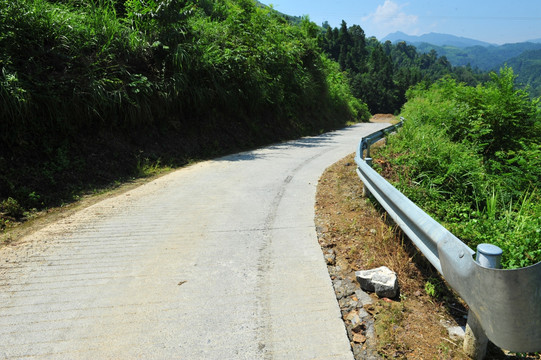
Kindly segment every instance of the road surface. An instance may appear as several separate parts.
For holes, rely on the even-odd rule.
[[[19,245],[0,248],[0,359],[353,359],[340,313],[314,229],[314,203],[317,180],[326,167],[355,150],[360,137],[387,126],[381,123],[358,125],[317,137],[306,138],[200,163],[181,169],[121,195],[104,200],[25,238]]]

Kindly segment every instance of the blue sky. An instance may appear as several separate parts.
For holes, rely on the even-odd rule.
[[[420,35],[432,32],[456,35],[497,44],[512,43],[541,38],[541,0],[520,0],[516,1],[502,0],[412,0],[408,1],[398,0],[261,0],[266,4],[272,4],[276,10],[291,15],[308,15],[312,21],[319,25],[326,19],[332,27],[338,27],[343,19],[350,26],[354,24],[360,25],[368,36],[375,36],[379,39],[392,32],[401,31],[411,35]]]

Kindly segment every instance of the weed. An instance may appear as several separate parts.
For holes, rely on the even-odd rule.
[[[434,298],[438,298],[442,295],[443,291],[443,286],[440,279],[435,278],[431,278],[426,281],[426,282],[424,287],[425,291],[430,297]]]
[[[384,301],[379,301],[376,306],[375,325],[375,331],[378,343],[378,347],[381,353],[385,353],[385,348],[399,349],[404,348],[397,341],[396,335],[402,331],[402,322],[404,318],[404,305],[400,302],[394,302],[388,303]]]
[[[447,358],[450,359],[452,358],[450,356],[452,352],[448,343],[447,343],[443,341],[438,346],[438,351],[440,354],[440,356],[442,356],[447,359]]]
[[[5,200],[0,203],[0,211],[1,211],[7,216],[17,219],[21,218],[24,214],[24,208],[20,205],[18,201],[10,197],[9,198]]]
[[[155,161],[151,161],[148,157],[143,159],[139,159],[137,163],[136,170],[136,177],[148,177],[156,175],[162,173],[171,169],[171,167],[166,165],[162,165],[160,159]]]

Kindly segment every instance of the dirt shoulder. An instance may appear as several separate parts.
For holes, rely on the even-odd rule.
[[[362,197],[362,185],[355,172],[356,167],[353,154],[328,168],[319,181],[316,199],[316,224],[318,231],[320,244],[325,252],[331,250],[335,255],[335,265],[332,271],[334,278],[345,279],[355,283],[355,271],[385,266],[396,272],[399,278],[400,296],[395,299],[380,299],[372,294],[373,304],[363,307],[374,319],[375,339],[361,346],[384,357],[419,359],[467,359],[461,350],[461,339],[451,336],[442,322],[455,326],[464,325],[464,321],[460,324],[454,319],[467,314],[467,310],[454,298],[437,299],[429,296],[425,290],[425,283],[431,279],[432,283],[440,284],[440,280],[428,268],[427,264],[413,262],[414,258],[420,257],[412,247],[402,246],[405,240],[393,225],[386,221],[385,215],[377,210],[370,200]],[[453,317],[449,312],[447,304],[457,309]],[[347,324],[347,314],[343,314]],[[353,342],[352,346],[359,346]]]

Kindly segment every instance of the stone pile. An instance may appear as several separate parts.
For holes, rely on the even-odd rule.
[[[361,289],[359,284],[355,280],[351,280],[348,276],[336,262],[336,257],[333,250],[329,249],[324,254],[335,292],[341,311],[342,316],[355,359],[360,360],[360,359],[375,360],[381,358],[377,355],[374,328],[374,322],[372,316],[365,310],[365,306],[372,305],[373,301],[371,297]],[[352,278],[352,274],[348,274]]]

